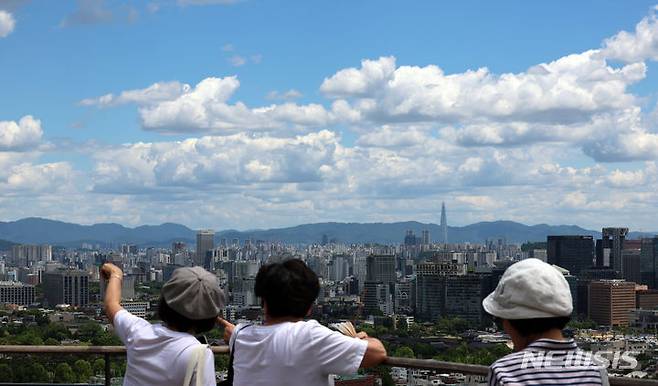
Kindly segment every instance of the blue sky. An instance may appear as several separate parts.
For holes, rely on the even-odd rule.
[[[239,228],[273,227],[323,221],[438,221],[441,201],[446,201],[452,225],[507,218],[527,223],[577,224],[589,227],[623,225],[642,230],[658,230],[654,216],[658,198],[657,74],[658,36],[655,2],[584,1],[580,2],[396,2],[388,1],[292,2],[185,0],[155,1],[42,1],[0,0],[0,219],[6,221],[33,215],[83,223],[114,221],[128,225],[174,221],[194,227]]]

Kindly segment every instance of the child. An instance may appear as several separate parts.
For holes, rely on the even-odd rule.
[[[573,339],[565,339],[561,332],[569,321],[573,309],[570,288],[562,273],[552,266],[533,258],[520,261],[510,266],[503,275],[495,291],[483,300],[484,310],[502,321],[503,328],[513,341],[515,352],[500,359],[490,366],[488,385],[520,385],[553,384],[586,385],[609,385],[606,370],[591,363],[591,357],[579,350]]]
[[[104,304],[107,317],[113,325],[116,333],[127,348],[127,364],[123,385],[215,385],[214,357],[210,349],[205,345],[201,345],[194,335],[212,329],[224,305],[224,295],[214,275],[200,267],[184,267],[176,270],[169,281],[163,286],[159,304],[159,314],[163,324],[153,324],[126,311],[120,304],[123,273],[120,268],[107,262],[101,268],[101,273],[107,282]]]

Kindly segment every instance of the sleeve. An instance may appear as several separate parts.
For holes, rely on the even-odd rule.
[[[601,376],[602,386],[608,386],[610,385],[608,375],[606,368],[602,367],[600,368]]]
[[[313,353],[317,359],[317,363],[324,369],[325,373],[330,374],[344,375],[353,374],[357,372],[364,357],[368,344],[366,340],[346,336],[338,332],[333,331],[315,322],[310,331]]]
[[[130,313],[124,309],[123,309],[115,314],[114,321],[114,330],[117,335],[124,344],[124,345],[129,346],[132,342],[135,331],[150,324],[149,322]]]
[[[497,380],[497,376],[495,371],[494,369],[490,367],[489,370],[489,372],[487,378],[487,385],[490,386],[498,386],[499,384]]]

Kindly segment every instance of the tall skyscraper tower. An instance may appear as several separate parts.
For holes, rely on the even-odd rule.
[[[609,262],[608,266],[623,275],[622,252],[625,239],[628,233],[628,228],[602,228],[602,241],[603,247],[607,247],[610,248],[609,255]]]
[[[197,266],[204,266],[205,268],[205,263],[207,252],[214,249],[214,237],[215,233],[214,230],[208,229],[204,230],[197,231],[196,244],[196,253],[194,259],[194,264]]]
[[[441,225],[440,223],[441,230],[442,242],[446,245],[448,241],[447,226],[447,218],[446,213],[445,204],[446,203],[442,202],[441,215]]]
[[[592,236],[586,235],[563,235],[559,236],[547,236],[547,263],[557,265],[569,271],[571,275],[579,276],[583,270],[591,268],[593,264],[594,250],[594,241]]]

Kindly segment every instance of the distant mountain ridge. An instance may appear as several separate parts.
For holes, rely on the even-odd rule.
[[[195,241],[195,230],[179,224],[169,223],[158,225],[145,225],[132,228],[113,223],[82,225],[40,218],[26,218],[20,220],[0,223],[0,240],[5,240],[15,243],[44,243],[67,246],[80,246],[83,242],[107,245],[127,243],[143,246],[165,246],[174,241],[183,241],[193,245]],[[414,221],[388,223],[342,223],[334,222],[307,224],[284,228],[245,231],[229,230],[219,231],[216,235],[217,240],[224,238],[230,241],[235,238],[242,240],[249,239],[301,244],[319,243],[324,235],[343,243],[371,243],[394,244],[402,243],[406,230],[413,230],[418,237],[422,230],[429,230],[432,240],[437,241],[440,233],[440,226],[436,224],[427,224]],[[481,243],[491,239],[503,238],[509,243],[520,243],[528,241],[545,241],[547,235],[591,235],[600,238],[600,232],[585,229],[575,225],[555,225],[540,224],[530,226],[511,221],[478,222],[464,227],[448,227],[449,242],[458,243],[466,242]],[[636,238],[655,234],[631,232],[628,238]]]

